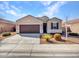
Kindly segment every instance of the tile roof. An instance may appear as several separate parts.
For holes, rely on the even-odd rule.
[[[75,19],[68,21],[68,24],[74,24],[79,23],[79,19]]]
[[[41,16],[43,17],[35,17],[43,21],[44,22],[46,22],[50,19],[46,16]]]
[[[56,19],[62,21],[62,20],[56,17],[54,17],[49,20],[55,20]]]
[[[16,22],[23,19],[24,18],[29,17],[33,17],[44,22],[47,22],[49,20],[55,20],[53,19],[62,20],[56,17],[52,17],[54,18],[49,19],[49,17],[45,16],[39,17],[35,17],[31,15],[26,15],[28,16],[25,16],[17,20]]]
[[[7,20],[0,18],[0,22],[7,23],[16,24],[14,22]]]

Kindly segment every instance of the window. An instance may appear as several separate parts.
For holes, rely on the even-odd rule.
[[[59,23],[51,23],[51,29],[58,29],[59,27]]]

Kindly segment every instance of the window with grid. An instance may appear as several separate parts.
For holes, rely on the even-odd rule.
[[[51,23],[51,29],[58,29],[59,27],[59,23]]]

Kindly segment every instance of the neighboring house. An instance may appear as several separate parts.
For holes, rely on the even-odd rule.
[[[0,33],[5,32],[11,32],[15,31],[15,24],[13,22],[6,20],[0,18]]]
[[[70,28],[71,32],[75,33],[79,33],[79,19],[76,19],[68,21],[68,23],[70,26]]]
[[[36,17],[29,15],[27,16],[26,16],[16,21],[16,32],[19,33],[62,33],[62,20],[55,17],[54,17],[50,19],[49,18],[45,16],[41,17]]]

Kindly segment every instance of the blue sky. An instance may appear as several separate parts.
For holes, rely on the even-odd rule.
[[[66,16],[70,17],[69,18],[69,20],[79,18],[79,1],[72,1],[74,2],[70,1],[0,1],[0,18],[7,19],[7,20],[16,21],[18,19],[27,15],[32,15],[38,17],[44,16],[48,16],[49,18],[56,17],[61,18],[59,19],[65,20]]]

